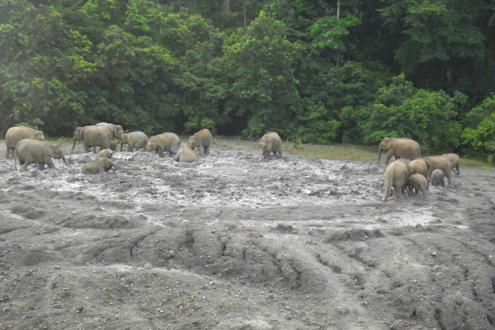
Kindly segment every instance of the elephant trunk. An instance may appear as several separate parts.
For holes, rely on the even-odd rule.
[[[73,153],[75,146],[78,140],[75,136],[73,139],[73,147],[72,145],[71,153]]]
[[[64,163],[64,164],[68,165],[65,157],[63,155],[61,158]]]
[[[378,163],[380,163],[382,150],[381,147],[381,143],[378,149]]]

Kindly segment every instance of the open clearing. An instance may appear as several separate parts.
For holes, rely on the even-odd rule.
[[[0,147],[0,329],[411,329],[489,329],[495,327],[495,171],[461,167],[461,175],[453,177],[453,185],[445,188],[431,186],[428,199],[412,198],[382,203],[383,167],[374,163],[310,159],[286,154],[282,159],[262,161],[259,153],[245,143],[226,140],[213,146],[210,156],[193,165],[178,164],[169,158],[143,152],[117,153],[114,158],[118,171],[97,176],[82,176],[80,167],[92,154],[67,155],[71,167],[55,161],[57,169],[40,171],[34,167],[25,172],[14,170],[13,160],[5,160],[4,143]]]

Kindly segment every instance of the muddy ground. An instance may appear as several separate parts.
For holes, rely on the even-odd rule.
[[[249,143],[225,141],[214,146],[211,155],[194,165],[185,165],[144,152],[118,153],[114,158],[119,171],[95,176],[83,176],[79,168],[92,154],[69,154],[70,168],[56,160],[57,169],[41,171],[32,166],[26,173],[14,170],[12,160],[5,160],[4,145],[0,144],[0,329],[399,329],[494,329],[495,319],[495,172],[472,168],[461,168],[461,175],[454,177],[453,185],[445,188],[432,187],[426,200],[413,198],[397,201],[380,202],[384,166],[362,162],[313,160],[291,155],[265,162]]]

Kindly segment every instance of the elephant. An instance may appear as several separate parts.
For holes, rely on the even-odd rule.
[[[183,143],[182,142],[181,147],[174,158],[174,160],[178,161],[179,162],[194,162],[199,160],[199,157],[195,151],[188,146],[188,144]]]
[[[422,159],[416,159],[409,162],[408,163],[408,174],[411,175],[415,173],[418,173],[424,176],[424,177],[428,177],[428,164]]]
[[[451,181],[451,163],[449,159],[447,157],[443,156],[430,156],[428,157],[424,157],[423,159],[428,165],[428,178],[431,178],[432,174],[432,172],[436,169],[440,169],[443,173],[446,178],[447,178],[449,186],[452,182]]]
[[[102,125],[99,126],[95,125],[88,125],[90,126],[78,127],[74,132],[73,141],[73,145],[71,151],[72,153],[78,140],[82,140],[84,144],[84,148],[85,152],[89,152],[91,146],[93,148],[93,152],[96,153],[96,146],[99,146],[101,150],[110,148],[112,136],[112,130],[108,126]]]
[[[63,153],[58,145],[54,144],[50,144],[47,142],[34,139],[23,139],[17,143],[14,154],[14,164],[17,169],[17,159],[22,166],[21,170],[26,170],[27,166],[33,163],[38,164],[40,170],[44,169],[46,164],[50,168],[55,168],[52,158],[58,159],[62,159],[65,164],[67,164]]]
[[[259,148],[262,150],[263,156],[265,159],[273,153],[275,156],[282,157],[282,141],[278,133],[274,132],[268,132],[261,137],[258,144]]]
[[[91,160],[84,164],[81,168],[81,172],[84,174],[99,174],[101,173],[110,171],[112,169],[117,170],[116,166],[112,163],[112,161],[107,158],[102,158],[95,160]]]
[[[431,176],[431,184],[434,186],[440,186],[440,184],[443,188],[445,185],[444,180],[445,176],[443,171],[440,169],[436,169],[432,171]]]
[[[380,163],[382,151],[386,151],[386,156],[385,165],[387,165],[393,155],[395,159],[402,158],[412,160],[416,159],[421,157],[421,152],[419,143],[411,139],[407,138],[384,138],[379,145],[378,150],[378,163]]]
[[[191,136],[189,137],[188,142],[189,147],[194,150],[197,148],[200,156],[208,155],[210,150],[211,143],[213,138],[211,132],[207,129],[205,128],[195,133]]]
[[[98,158],[106,158],[111,159],[114,152],[110,149],[102,149],[104,150],[100,150],[97,154]]]
[[[163,152],[166,151],[171,155],[175,155],[180,148],[180,140],[178,136],[174,133],[165,132],[161,134],[150,137],[147,142],[145,150],[148,151],[154,151],[158,153],[160,157],[163,157]]]
[[[461,174],[460,173],[459,168],[459,164],[460,158],[458,154],[452,153],[449,153],[441,155],[449,159],[451,171],[452,171],[457,175]]]
[[[124,132],[123,127],[120,125],[113,124],[111,123],[101,122],[99,123],[98,123],[94,126],[102,126],[110,128],[110,129],[112,133],[112,137],[117,139],[120,140],[121,138],[121,136]]]
[[[417,194],[420,190],[424,198],[426,198],[426,194],[428,189],[428,181],[424,175],[419,173],[414,173],[408,176],[408,186],[410,193]]]
[[[384,175],[384,192],[383,201],[387,201],[392,186],[394,187],[394,191],[396,199],[399,199],[401,193],[405,187],[408,181],[408,168],[406,163],[402,160],[398,159],[389,164],[386,169]]]
[[[125,133],[121,135],[121,142],[120,151],[124,150],[123,149],[123,144],[128,144],[128,152],[132,152],[134,148],[140,149],[141,148],[145,148],[148,140],[148,136],[143,132],[139,131],[133,131],[135,132]]]
[[[20,126],[16,126],[8,129],[5,135],[6,154],[6,158],[10,158],[9,157],[12,150],[12,156],[14,156],[16,145],[20,140],[25,139],[34,139],[42,141],[45,140],[45,136],[41,130],[36,130],[28,127]]]

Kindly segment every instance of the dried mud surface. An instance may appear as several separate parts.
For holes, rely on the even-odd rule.
[[[80,167],[92,154],[68,154],[70,167],[56,161],[57,169],[41,171],[34,167],[25,172],[14,170],[13,160],[5,160],[4,145],[0,142],[0,329],[392,329],[494,329],[495,319],[495,172],[461,167],[461,175],[454,177],[453,185],[445,188],[432,187],[426,200],[415,198],[380,202],[384,167],[367,163],[309,159],[289,155],[269,161],[262,161],[259,153],[243,144],[231,140],[214,147],[210,156],[193,165],[178,164],[168,157],[161,158],[144,152],[117,153],[114,157],[118,172],[86,177],[80,173]]]

